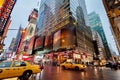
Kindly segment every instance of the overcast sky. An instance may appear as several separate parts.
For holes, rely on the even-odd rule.
[[[10,26],[10,29],[18,29],[21,23],[22,27],[26,28],[25,27],[27,26],[28,22],[27,22],[29,14],[30,14],[33,9],[34,8],[38,8],[37,3],[38,5],[38,1],[40,2],[40,0],[21,0],[17,0],[17,2],[12,12],[12,22]],[[108,43],[111,47],[111,49],[112,49],[117,53],[118,53],[116,48],[114,47],[115,45],[115,43],[113,39],[112,35],[110,31],[110,30],[109,26],[110,28],[109,22],[107,18],[106,13],[104,9],[104,7],[102,3],[102,0],[85,0],[86,2],[86,4],[88,12],[89,13],[93,11],[95,11],[98,15],[99,13],[103,26],[103,28],[105,32],[108,42]],[[13,37],[16,37],[17,31],[18,30],[14,31],[9,30],[7,36],[7,38],[5,40],[5,44],[6,44],[5,48],[8,48],[10,44]]]
[[[12,29],[18,29],[21,23],[22,27],[26,28],[25,27],[27,26],[28,22],[28,17],[32,10],[37,7],[38,1],[39,0],[17,0],[17,3],[15,5],[11,15],[12,19],[12,20],[11,24],[9,28]],[[5,40],[5,48],[8,48],[11,42],[13,37],[16,37],[18,30],[8,30],[7,37]]]

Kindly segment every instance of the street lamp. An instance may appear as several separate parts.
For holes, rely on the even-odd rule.
[[[26,32],[25,29],[22,29],[21,32],[24,33]]]
[[[63,44],[65,41],[63,38],[62,40]]]

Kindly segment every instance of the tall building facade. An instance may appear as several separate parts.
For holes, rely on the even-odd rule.
[[[101,38],[98,32],[96,31],[91,32],[93,33],[93,39],[95,51],[96,54],[94,54],[94,58],[98,59],[99,60],[107,60],[105,59],[106,57],[104,46]]]
[[[19,46],[19,43],[21,39],[21,31],[24,29],[20,26],[18,31],[14,45],[12,53],[13,52],[16,54],[17,51]]]
[[[41,5],[39,11],[38,21],[37,26],[37,35],[41,42],[40,42],[39,46],[43,46],[36,49],[39,51],[49,53],[49,52],[53,52],[59,55],[59,54],[63,55],[64,54],[71,55],[67,57],[70,58],[78,58],[84,61],[92,61],[93,57],[94,50],[92,40],[92,34],[90,28],[86,25],[88,24],[87,17],[87,12],[84,0],[43,0],[42,2],[41,0]],[[77,57],[73,55],[78,55],[78,57]]]
[[[32,57],[29,56],[32,54],[33,48],[35,38],[34,34],[35,36],[36,24],[38,16],[38,10],[34,8],[30,14],[28,20],[29,22],[26,28],[21,30],[21,34],[18,47],[17,46],[17,50],[16,59],[23,60],[29,60],[29,61],[33,60]]]
[[[111,55],[110,50],[108,46],[107,40],[106,39],[105,34],[103,30],[101,21],[99,15],[94,12],[93,12],[88,15],[89,19],[89,23],[91,28],[91,30],[96,31],[98,32],[102,40],[103,44],[105,48],[105,53],[103,54],[106,54],[106,59],[110,59]]]
[[[111,24],[111,28],[115,39],[116,40],[116,44],[119,52],[120,54],[120,34],[119,36],[120,30],[120,0],[102,0],[105,8],[106,10],[107,15]]]
[[[10,44],[9,49],[11,52],[13,50],[16,39],[17,38],[13,38]]]
[[[26,33],[24,41],[25,46],[27,46],[26,54],[27,53],[28,54],[32,54],[34,41],[35,37],[34,38],[35,33],[37,20],[38,16],[38,10],[37,9],[33,9],[33,10],[30,15],[28,19],[29,23],[27,27],[26,28]]]
[[[24,30],[24,32],[22,32],[21,39],[19,43],[20,44],[18,48],[18,52],[19,54],[22,53],[28,54],[32,54],[32,51],[34,42],[34,38],[36,26],[36,24],[38,16],[38,10],[37,9],[33,9],[33,10],[29,16],[28,20],[29,22],[27,26]]]

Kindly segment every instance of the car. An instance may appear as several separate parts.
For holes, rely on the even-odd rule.
[[[106,62],[105,66],[107,67],[111,67],[112,63],[110,62]]]
[[[59,65],[64,69],[70,69],[81,70],[85,70],[86,68],[86,66],[85,65],[73,62],[65,62]]]
[[[0,62],[0,79],[4,79],[9,78],[17,77],[21,80],[26,80],[33,74],[41,73],[39,72],[42,70],[40,66],[38,65],[33,65],[26,61],[18,61],[14,60],[16,61],[6,61]]]

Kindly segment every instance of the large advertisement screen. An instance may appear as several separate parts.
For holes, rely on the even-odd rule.
[[[44,46],[44,38],[45,40],[44,36],[39,36],[35,41],[35,49],[42,49]]]
[[[45,42],[45,48],[48,49],[52,49],[53,47],[53,35],[48,35],[47,37],[46,35]]]
[[[60,48],[60,44],[61,40],[60,41],[61,37],[61,30],[57,31],[54,35],[53,44],[53,50],[56,50]]]
[[[75,27],[69,26],[69,30],[67,27],[62,29],[61,30],[61,48],[65,49],[63,48],[67,49],[70,49],[74,47],[76,42],[75,32],[76,34],[75,29]]]

